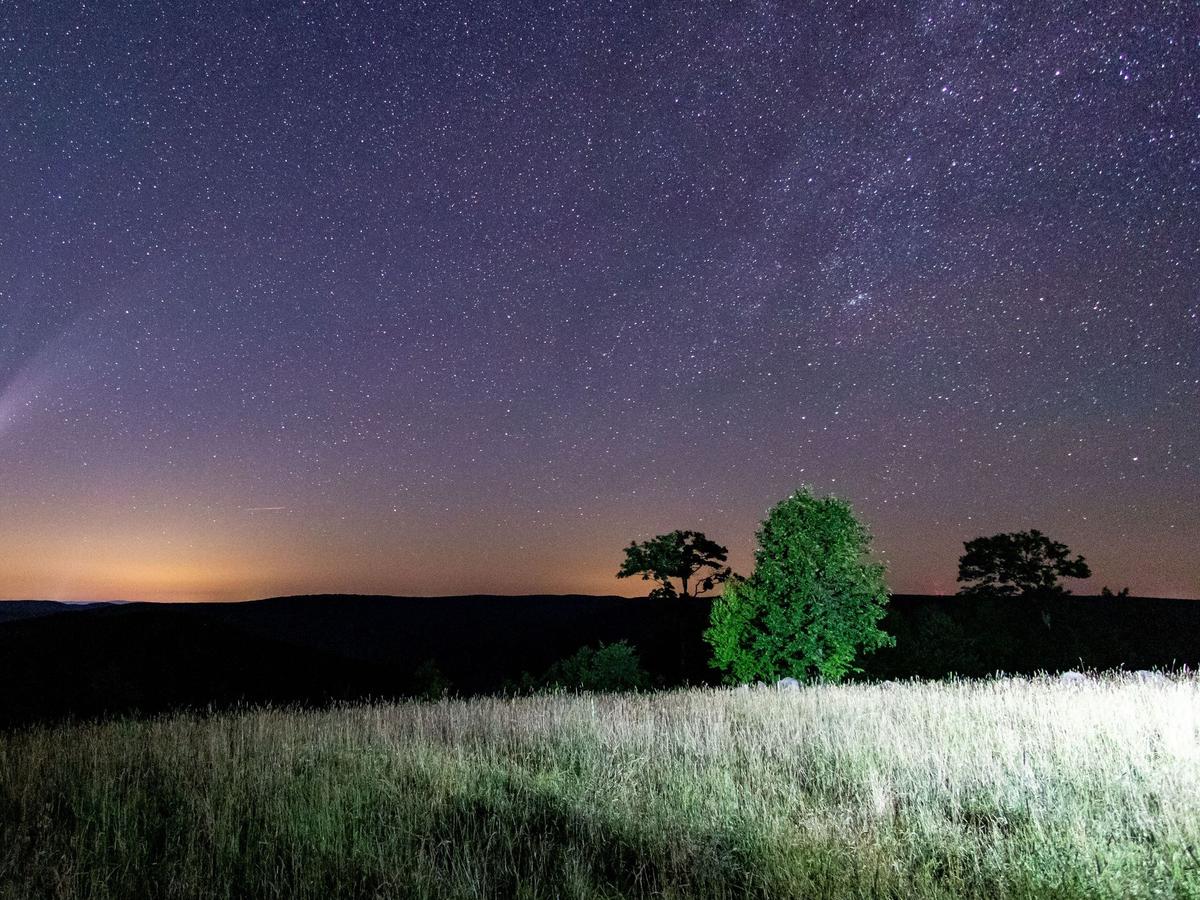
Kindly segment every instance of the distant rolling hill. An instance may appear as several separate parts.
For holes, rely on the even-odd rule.
[[[69,605],[33,601],[0,603],[0,726],[59,718],[227,706],[239,703],[315,704],[340,699],[401,696],[421,689],[417,671],[431,660],[461,693],[496,691],[525,672],[538,673],[583,645],[627,640],[636,645],[645,666],[666,684],[680,681],[680,635],[688,663],[682,677],[693,683],[715,680],[702,634],[710,612],[707,601],[694,601],[681,610],[677,603],[607,596],[472,596],[427,598],[327,595],[277,598],[242,603]],[[984,603],[955,598],[896,595],[883,624],[898,644],[863,660],[868,677],[939,677],[951,672],[969,675],[1083,667],[1167,667],[1200,662],[1200,602],[1183,600],[1070,597],[1045,610],[1015,601]]]
[[[8,622],[31,618],[36,618],[68,612],[77,612],[106,605],[102,603],[81,603],[44,600],[12,600],[8,601],[0,601],[0,624]]]
[[[405,597],[330,595],[275,598],[248,603],[203,605],[204,614],[246,632],[371,663],[412,667],[434,658],[454,683],[464,690],[489,690],[500,680],[518,677],[522,671],[540,671],[565,655],[587,644],[628,640],[638,645],[646,663],[653,668],[669,668],[678,654],[673,605],[638,598],[580,595]],[[699,635],[708,617],[708,603],[698,603],[687,618],[691,654],[701,665],[695,676],[708,674],[702,662],[708,656]]]
[[[299,703],[363,696],[388,683],[387,671],[332,654],[249,633],[182,604],[131,604],[93,608],[72,613],[29,618],[0,625],[0,723],[9,725],[64,717],[127,713],[152,713],[180,707],[225,706],[242,702]]]
[[[279,598],[241,603],[134,603],[0,623],[0,724],[127,712],[150,713],[180,707],[225,706],[241,702],[323,703],[333,699],[401,696],[420,687],[414,676],[423,663],[433,660],[459,691],[493,691],[525,671],[539,672],[583,645],[628,639],[636,643],[646,664],[655,671],[676,671],[678,641],[674,606],[641,599],[583,596],[486,596],[415,598],[335,595]],[[708,607],[699,604],[686,619],[694,681],[707,676],[700,634]]]

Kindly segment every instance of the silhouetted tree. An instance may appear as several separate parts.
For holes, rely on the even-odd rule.
[[[618,579],[641,575],[644,580],[653,580],[659,584],[649,595],[655,598],[698,597],[730,578],[731,568],[723,565],[727,559],[727,549],[709,539],[701,532],[677,530],[642,543],[633,542],[624,550],[625,558],[617,575]],[[681,582],[681,590],[677,591],[673,583],[674,578]]]
[[[722,595],[713,602],[711,626],[704,636],[713,648],[713,667],[725,672],[725,680],[735,683],[759,679],[774,681],[786,676],[838,680],[854,670],[857,656],[894,643],[878,626],[890,595],[883,580],[884,566],[864,560],[871,543],[868,530],[856,519],[849,504],[835,497],[817,498],[807,489],[797,492],[771,509],[758,531],[754,573],[747,579],[731,580]]]
[[[725,564],[728,550],[697,531],[676,530],[641,543],[633,542],[624,550],[625,557],[617,574],[618,579],[641,575],[643,580],[658,582],[649,595],[651,599],[679,600],[698,597],[731,578],[732,570]],[[684,630],[682,602],[675,605],[675,629],[677,636],[680,677],[684,679],[688,670],[687,639]],[[680,580],[680,590],[675,589],[674,580]]]
[[[1107,599],[1122,599],[1130,597],[1130,590],[1127,586],[1114,593],[1108,586],[1105,586],[1101,589],[1100,596]]]
[[[962,596],[1044,598],[1064,595],[1070,592],[1059,583],[1060,578],[1088,578],[1092,573],[1081,555],[1072,559],[1068,546],[1050,539],[1036,529],[978,538],[964,543],[965,552],[959,559],[958,581],[966,584],[959,592]]]

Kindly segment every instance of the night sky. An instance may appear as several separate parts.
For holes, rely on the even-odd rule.
[[[848,498],[870,526],[896,592],[951,592],[964,539],[1036,526],[1089,558],[1096,576],[1075,590],[1130,586],[1135,594],[1200,597],[1200,13],[1195,3],[770,2],[214,3],[40,3],[0,8],[0,597],[226,599],[322,590],[414,594],[560,592],[636,593],[645,585],[613,578],[626,542],[675,528],[701,529],[730,547],[735,568],[748,573],[755,526],[768,506],[804,484]]]

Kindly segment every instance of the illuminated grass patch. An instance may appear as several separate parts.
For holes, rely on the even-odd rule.
[[[0,736],[0,897],[92,897],[748,897],[1117,897],[1200,896],[1200,688],[1195,680],[1143,683],[1113,679],[1078,687],[1043,681],[812,687],[793,692],[701,690],[645,695],[555,696],[355,707],[318,712],[274,710],[42,729]]]

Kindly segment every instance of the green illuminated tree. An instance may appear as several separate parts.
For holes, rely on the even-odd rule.
[[[870,548],[870,532],[856,520],[848,503],[834,497],[816,498],[808,489],[799,491],[771,509],[759,530],[754,572],[749,578],[732,580],[713,605],[711,625],[704,635],[713,649],[712,666],[724,672],[726,680],[735,683],[758,679],[773,681],[786,677],[838,680],[855,669],[857,656],[894,643],[879,627],[889,595],[884,580],[884,567],[864,559]]]

